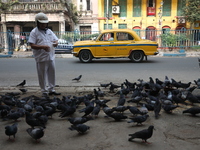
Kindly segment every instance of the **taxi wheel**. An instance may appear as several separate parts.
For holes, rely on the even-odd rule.
[[[145,54],[141,51],[134,51],[130,54],[129,59],[130,57],[131,61],[135,62],[139,62],[143,61],[144,55]]]
[[[87,50],[84,50],[80,52],[79,56],[79,60],[82,62],[86,63],[91,62],[93,57],[92,56],[91,52]]]

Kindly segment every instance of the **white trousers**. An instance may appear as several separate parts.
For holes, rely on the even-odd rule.
[[[55,60],[49,60],[51,61],[37,62],[36,63],[37,71],[38,75],[39,85],[41,89],[41,90],[44,94],[45,93],[51,92],[56,90],[54,90],[55,84]]]

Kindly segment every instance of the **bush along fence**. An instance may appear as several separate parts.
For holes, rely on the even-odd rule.
[[[135,30],[139,36],[143,39],[146,39],[158,42],[159,46],[158,48],[161,49],[165,49],[169,51],[173,51],[179,49],[183,50],[182,49],[186,50],[191,49],[200,49],[200,30],[188,29],[183,29],[179,30]],[[13,51],[29,51],[30,47],[28,43],[27,43],[30,33],[31,32],[11,32],[10,30],[7,32],[0,32],[0,52],[7,52],[12,54]],[[99,33],[98,31],[93,32],[67,31],[65,32],[54,32],[57,36],[60,39],[64,39],[69,42],[73,43],[77,41],[90,40],[94,40],[98,37]]]

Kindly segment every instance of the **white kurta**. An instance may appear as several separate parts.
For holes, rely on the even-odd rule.
[[[53,46],[53,41],[57,41],[58,39],[54,33],[49,29],[45,30],[39,30],[37,27],[33,29],[30,34],[29,40],[28,42],[33,44],[40,45],[48,45],[50,48],[50,52],[47,52],[43,49],[32,49],[34,57],[36,61],[36,64],[38,75],[39,84],[42,92],[45,93],[51,92],[52,91],[56,91],[54,90],[55,84],[55,50]]]

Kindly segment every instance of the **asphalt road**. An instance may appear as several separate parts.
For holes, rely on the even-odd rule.
[[[114,83],[122,83],[126,79],[134,83],[138,79],[149,80],[150,75],[153,79],[158,78],[164,81],[166,74],[169,78],[173,78],[178,81],[187,82],[192,81],[198,79],[200,74],[200,70],[198,61],[198,57],[148,57],[148,60],[141,63],[133,63],[128,59],[101,59],[95,60],[91,63],[80,63],[78,59],[73,57],[74,58],[56,58],[56,84],[60,86],[97,86],[101,83],[113,82]],[[1,58],[0,61],[0,86],[14,86],[16,85],[25,79],[27,82],[27,86],[38,86],[37,74],[36,69],[35,62],[33,58]],[[81,74],[84,75],[79,83],[71,80]]]

